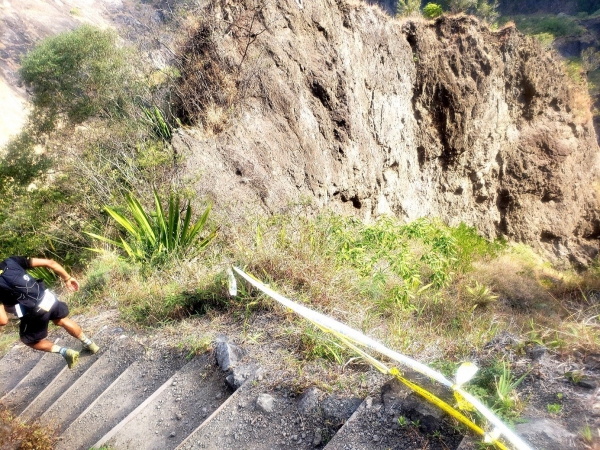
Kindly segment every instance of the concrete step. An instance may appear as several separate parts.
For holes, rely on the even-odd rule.
[[[272,391],[259,382],[250,380],[238,389],[221,409],[201,424],[176,450],[193,450],[204,449],[219,450],[249,448],[256,450],[311,449],[320,448],[332,431],[323,414],[319,410],[304,414],[299,410],[297,400],[292,392]],[[265,398],[265,394],[273,398],[273,410],[269,412],[259,406],[259,397]]]
[[[378,395],[366,399],[338,431],[324,448],[324,450],[370,450],[391,449],[414,450],[426,448],[431,449],[447,450],[456,449],[462,440],[462,435],[457,432],[455,428],[446,421],[447,416],[435,407],[394,379],[385,384]],[[432,386],[426,386],[432,391]]]
[[[29,398],[29,403],[23,411],[19,414],[19,419],[25,422],[30,422],[37,419],[67,390],[72,386],[79,377],[88,370],[90,366],[98,360],[106,350],[109,345],[115,338],[115,333],[111,330],[105,330],[94,337],[94,341],[100,346],[100,351],[95,355],[85,352],[81,353],[78,365],[73,369],[68,369],[63,360],[63,367],[51,382],[34,398]],[[81,345],[79,342],[78,346],[73,345],[75,349],[80,349]]]
[[[224,382],[224,375],[216,365],[212,355],[205,354],[197,357],[180,370],[139,407],[95,444],[96,449],[104,445],[121,450],[129,449],[142,450],[168,450],[173,449],[194,430],[197,426],[226,400],[231,395]]]
[[[3,405],[7,407],[16,414],[19,414],[26,408],[28,403],[43,391],[66,365],[64,358],[60,354],[46,353],[41,353],[42,355],[38,362],[17,385],[10,392],[6,394],[3,400]],[[65,346],[72,348],[79,348],[81,345],[77,339],[67,336],[54,340],[58,345]]]
[[[50,424],[59,432],[65,429],[134,361],[143,354],[143,347],[132,339],[122,336],[113,343],[81,376],[72,383],[40,417],[40,423],[45,424]]]
[[[20,343],[13,346],[0,362],[0,404],[4,406],[4,396],[14,388],[35,366],[43,356],[43,352],[36,351]]]
[[[168,379],[187,362],[183,354],[169,349],[154,349],[149,351],[130,366],[66,429],[56,447],[57,450],[64,450],[89,449],[94,443],[108,432],[161,386]]]

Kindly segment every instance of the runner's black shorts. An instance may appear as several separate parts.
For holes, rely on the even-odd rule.
[[[57,300],[47,313],[41,316],[33,316],[27,315],[21,318],[20,325],[20,339],[25,345],[34,344],[47,337],[48,333],[49,320],[58,320],[67,317],[70,312],[66,303]]]

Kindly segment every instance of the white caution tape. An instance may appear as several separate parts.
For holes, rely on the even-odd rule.
[[[323,329],[341,335],[350,341],[366,346],[377,352],[414,370],[427,376],[450,389],[456,392],[468,402],[494,426],[493,436],[498,432],[518,450],[532,450],[532,448],[507,427],[499,418],[477,399],[462,389],[464,380],[474,375],[476,368],[465,368],[461,373],[457,373],[457,384],[453,383],[444,376],[426,365],[406,356],[389,349],[377,341],[352,328],[340,322],[292,301],[274,291],[261,282],[250,276],[237,267],[232,267],[238,274],[251,284],[278,302],[314,323]]]
[[[231,267],[227,267],[228,285],[228,289],[229,295],[234,298],[237,294],[237,283]]]

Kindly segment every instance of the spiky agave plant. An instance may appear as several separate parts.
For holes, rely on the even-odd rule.
[[[131,192],[126,195],[127,207],[134,220],[130,220],[125,214],[105,205],[105,210],[120,227],[125,231],[126,235],[118,241],[93,233],[86,233],[92,237],[115,246],[125,251],[130,259],[158,264],[162,264],[167,256],[190,257],[201,251],[216,237],[217,229],[213,228],[205,237],[199,236],[206,227],[208,217],[212,206],[208,206],[196,222],[192,223],[192,208],[189,203],[182,209],[180,197],[171,193],[169,199],[168,210],[164,209],[158,193],[154,190],[154,196],[155,210],[149,213],[145,211],[138,199]]]

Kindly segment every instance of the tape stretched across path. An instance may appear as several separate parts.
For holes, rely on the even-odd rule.
[[[236,273],[267,295],[308,320],[326,332],[332,333],[352,349],[361,355],[379,370],[393,376],[432,403],[451,415],[477,433],[485,436],[485,442],[493,443],[502,450],[507,448],[497,439],[502,436],[518,450],[532,450],[532,448],[511,430],[491,411],[481,402],[463,389],[461,384],[451,382],[445,376],[426,365],[406,356],[389,349],[380,343],[338,321],[290,300],[274,291],[264,284],[237,267],[233,267]],[[402,377],[399,370],[395,368],[389,368],[359,348],[355,344],[367,347],[409,368],[429,377],[453,391],[455,395],[476,410],[492,425],[493,429],[492,433],[487,433],[456,409],[423,388]]]

